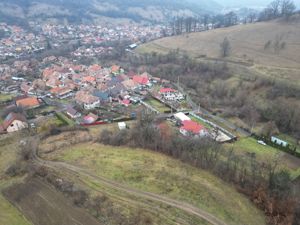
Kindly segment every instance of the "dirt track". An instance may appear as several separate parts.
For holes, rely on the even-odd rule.
[[[226,223],[222,221],[213,215],[209,213],[190,204],[180,201],[174,200],[170,198],[156,194],[148,192],[141,191],[127,186],[114,181],[112,181],[106,178],[101,176],[97,176],[87,170],[62,162],[47,161],[40,158],[37,154],[36,150],[33,152],[34,157],[34,161],[39,164],[55,170],[59,169],[60,170],[67,170],[73,173],[78,176],[79,175],[84,176],[97,181],[116,190],[122,191],[140,197],[148,199],[168,205],[182,210],[188,213],[196,216],[207,221],[208,222],[214,225],[226,225]],[[33,149],[37,149],[34,145]]]

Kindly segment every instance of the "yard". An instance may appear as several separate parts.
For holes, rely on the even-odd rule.
[[[61,112],[56,112],[56,117],[60,120],[67,125],[72,126],[76,125],[75,124],[75,121],[69,118],[68,116]]]
[[[125,147],[117,147],[105,146],[94,142],[89,144],[80,144],[56,151],[48,154],[47,158],[53,160],[62,160],[90,170],[94,173],[123,183],[142,190],[157,193],[181,200],[191,203],[212,213],[230,224],[264,224],[264,215],[257,209],[243,196],[235,191],[233,187],[225,183],[208,173],[161,154],[139,149],[133,149]]]
[[[270,146],[265,146],[258,143],[257,144],[257,140],[251,137],[242,137],[237,141],[233,143],[229,144],[225,144],[225,147],[229,149],[233,149],[237,154],[248,155],[250,154],[248,153],[255,153],[256,158],[260,161],[263,162],[269,162],[273,159],[278,155],[279,155],[280,159],[280,165],[281,167],[286,169],[290,172],[292,177],[295,178],[300,175],[300,159],[299,159],[295,157]]]
[[[171,110],[171,109],[162,103],[157,100],[153,98],[149,99],[145,100],[147,101],[144,101],[153,107],[161,113],[167,112]]]
[[[0,102],[4,102],[12,100],[12,99],[14,96],[10,94],[0,94]]]

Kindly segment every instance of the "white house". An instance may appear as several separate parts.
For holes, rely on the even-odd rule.
[[[161,88],[159,92],[162,98],[168,101],[174,101],[178,100],[180,101],[185,99],[183,94],[171,88]]]
[[[92,99],[92,100],[85,103],[84,104],[84,109],[85,109],[89,110],[94,109],[100,106],[100,101],[97,97],[97,99]]]

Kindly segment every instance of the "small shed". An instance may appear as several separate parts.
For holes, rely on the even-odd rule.
[[[119,122],[118,125],[119,129],[122,130],[126,129],[127,127],[126,123],[124,122]]]

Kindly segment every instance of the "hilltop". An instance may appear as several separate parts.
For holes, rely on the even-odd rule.
[[[105,20],[123,19],[139,22],[143,21],[150,22],[163,22],[176,16],[192,16],[199,15],[202,13],[212,12],[220,9],[221,7],[213,1],[205,0],[198,1],[186,0],[182,1],[178,0],[173,1],[171,0],[162,1],[154,0],[149,1],[145,0],[133,0],[129,1],[113,0],[95,0],[91,1],[73,0],[55,0],[51,1],[41,0],[13,0],[8,2],[4,0],[0,0],[0,19],[3,21],[15,21],[21,23],[25,18],[25,21],[33,19],[48,20],[56,20],[72,22],[97,22]]]

